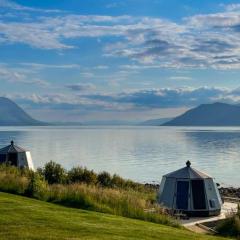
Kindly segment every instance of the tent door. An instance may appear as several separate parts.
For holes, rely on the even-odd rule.
[[[205,192],[204,181],[202,180],[192,180],[191,183],[192,190],[193,204],[194,209],[198,210],[202,209],[206,209],[206,203]]]
[[[16,166],[18,166],[18,157],[17,153],[9,153],[8,156],[8,161],[11,165]]]
[[[6,155],[4,154],[0,154],[0,163],[5,163],[6,161]]]
[[[187,181],[178,181],[177,184],[177,188],[176,205],[177,209],[186,210],[188,209],[189,190],[189,182]]]

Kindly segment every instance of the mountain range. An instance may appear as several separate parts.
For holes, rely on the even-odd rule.
[[[138,124],[140,126],[158,126],[164,124],[164,123],[169,121],[173,118],[160,118],[156,119],[150,119],[145,121]]]
[[[162,118],[156,119],[152,119],[139,123],[135,122],[128,122],[114,121],[116,122],[108,121],[100,122],[100,125],[109,125],[111,122],[111,125],[126,125],[149,126],[210,126],[240,126],[240,105],[234,105],[223,103],[217,102],[210,104],[202,104],[195,108],[189,110],[183,114],[172,119],[166,119]],[[11,100],[4,97],[0,97],[0,126],[28,126],[51,125],[62,125],[51,123],[51,124],[42,122],[34,119],[28,114],[19,106]],[[81,123],[75,123],[74,125],[98,125],[98,121],[91,121],[93,122]],[[66,123],[63,125],[73,125],[72,123]]]
[[[0,125],[3,126],[22,126],[27,125],[34,126],[41,125],[45,125],[44,123],[34,119],[29,115],[21,108],[15,103],[9,99],[4,97],[0,97]]]
[[[189,110],[183,114],[161,125],[166,126],[240,126],[240,106],[238,105],[233,105],[224,103],[216,102],[217,103],[207,104],[203,104],[195,108]]]

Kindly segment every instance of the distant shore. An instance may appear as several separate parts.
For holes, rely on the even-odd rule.
[[[240,198],[240,188],[232,187],[223,187],[219,188],[219,191],[221,195],[225,197]]]
[[[240,198],[240,188],[234,187],[220,187],[219,190],[219,192],[222,197],[239,198]],[[146,183],[144,184],[145,186],[157,191],[158,190],[160,186],[159,184]]]

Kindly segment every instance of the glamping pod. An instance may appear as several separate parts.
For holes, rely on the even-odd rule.
[[[186,167],[180,169],[163,176],[158,194],[158,203],[174,211],[175,212],[180,211],[190,216],[214,216],[220,214],[221,210],[222,201],[216,184],[210,176],[195,169],[191,167],[190,161],[186,161]]]
[[[11,144],[1,149],[0,150],[0,164],[4,163],[8,163],[17,167],[22,168],[26,168],[34,170],[33,164],[30,152],[16,145],[15,145],[13,141],[11,141]]]

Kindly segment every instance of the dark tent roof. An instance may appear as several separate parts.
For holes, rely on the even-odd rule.
[[[0,150],[0,154],[16,153],[19,153],[26,152],[26,150],[16,145],[15,145],[13,141],[11,141],[11,144],[1,149]]]
[[[180,169],[165,175],[164,176],[164,177],[171,178],[181,178],[192,179],[201,179],[212,178],[212,177],[206,174],[195,169],[190,166],[191,164],[188,160],[186,164],[187,166],[185,167]]]

